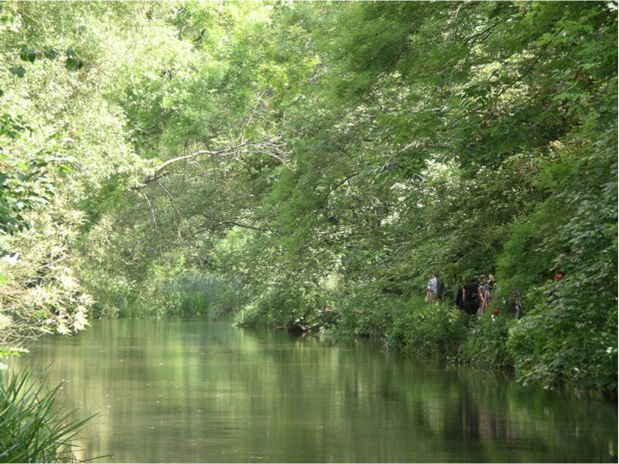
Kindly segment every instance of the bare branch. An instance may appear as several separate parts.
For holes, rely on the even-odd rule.
[[[147,203],[150,209],[151,215],[154,225],[156,231],[158,231],[158,227],[156,218],[154,210],[152,205],[147,195],[142,192],[139,193],[143,196],[143,197]]]
[[[255,226],[249,224],[245,224],[234,221],[220,221],[219,224],[224,225],[230,225],[239,227],[253,230],[263,232],[272,232],[271,228],[267,228]]]
[[[293,169],[287,159],[287,153],[280,148],[284,145],[278,143],[274,140],[268,140],[256,142],[243,142],[237,145],[219,150],[200,150],[190,154],[176,157],[168,160],[156,167],[154,173],[142,181],[143,184],[148,184],[157,180],[166,175],[171,174],[168,172],[163,172],[171,165],[180,162],[189,160],[203,156],[222,157],[233,155],[252,154],[261,154],[269,156],[278,160],[289,169]]]
[[[353,173],[337,183],[336,185],[330,188],[326,194],[323,199],[323,203],[326,202],[328,198],[333,192],[353,178],[362,173],[360,172],[362,171],[358,171]]]
[[[199,42],[204,36],[206,29],[202,29],[199,34],[193,41],[195,43]]]

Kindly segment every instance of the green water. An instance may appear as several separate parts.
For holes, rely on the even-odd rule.
[[[617,461],[617,406],[566,398],[554,393],[525,390],[505,376],[463,369],[447,369],[385,353],[361,341],[338,342],[332,339],[293,338],[282,332],[255,332],[233,328],[229,324],[198,321],[116,321],[95,321],[89,330],[72,338],[44,337],[18,362],[20,366],[32,366],[36,372],[47,371],[51,383],[62,381],[61,404],[78,408],[81,416],[100,413],[83,432],[81,459],[111,454],[104,462],[459,462],[467,461],[554,462]]]

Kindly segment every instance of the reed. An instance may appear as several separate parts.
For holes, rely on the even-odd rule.
[[[74,411],[59,411],[55,404],[60,385],[48,390],[41,384],[33,381],[29,371],[13,373],[3,370],[0,374],[0,462],[21,462],[25,463],[40,462],[78,462],[74,453],[77,447],[74,440],[76,436],[90,418],[82,419],[73,418]]]
[[[239,307],[242,299],[242,290],[239,285],[217,274],[199,274],[195,273],[179,276],[168,282],[162,289],[167,308],[167,314],[182,316],[205,316],[216,319],[229,314]]]

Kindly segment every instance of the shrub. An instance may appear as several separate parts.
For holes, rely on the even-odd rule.
[[[320,321],[321,308],[326,307],[324,296],[315,291],[300,287],[287,286],[268,290],[257,297],[254,302],[244,307],[235,317],[235,323],[240,326],[255,326],[274,328],[288,328],[294,325],[299,325],[310,328]]]
[[[411,307],[411,313],[400,320],[391,334],[392,338],[400,337],[402,341],[401,351],[424,357],[453,357],[466,336],[466,319],[463,312],[452,306],[443,303],[431,304],[421,304],[417,302]]]
[[[257,302],[253,302],[244,306],[234,317],[234,325],[241,327],[269,327],[271,318],[268,312],[264,310],[264,306],[260,306]]]
[[[499,315],[493,319],[487,312],[470,330],[467,337],[459,351],[459,361],[481,367],[500,368],[508,368],[513,366],[514,360],[514,353],[508,349],[507,343],[510,328],[517,322],[511,317]]]
[[[348,290],[335,295],[334,303],[338,317],[336,332],[342,334],[374,339],[384,339],[395,323],[403,313],[406,303],[406,299],[402,297],[381,295],[380,291],[371,285]]]
[[[159,291],[165,313],[180,316],[207,316],[216,319],[231,313],[242,304],[242,290],[238,284],[217,274],[205,274],[193,273],[178,276],[171,280],[163,283]]]
[[[132,317],[136,318],[151,317],[178,316],[183,317],[204,316],[215,319],[222,317],[231,313],[242,306],[245,300],[243,289],[238,283],[215,273],[205,274],[197,272],[186,272],[168,276],[162,276],[146,283],[139,290],[135,290],[133,295],[123,299],[111,300],[106,300],[106,305],[112,303],[114,310],[100,311],[97,316],[104,318],[109,317]]]
[[[529,314],[511,329],[507,345],[514,358],[514,364],[518,378],[523,384],[540,383],[546,388],[554,388],[568,386],[581,390],[596,391],[616,398],[617,383],[617,304],[607,308],[601,301],[592,300],[587,304],[580,301],[580,295],[572,291],[573,284],[569,276],[556,287],[558,296],[554,299],[541,299]],[[578,279],[585,280],[585,276],[575,276],[574,281]],[[553,288],[548,286],[547,291]]]

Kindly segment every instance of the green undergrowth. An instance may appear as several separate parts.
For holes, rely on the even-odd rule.
[[[136,316],[169,316],[190,317],[197,316],[217,319],[231,313],[235,309],[243,302],[243,294],[241,286],[217,274],[188,273],[182,274],[148,287],[145,294],[141,295],[131,315]]]
[[[283,288],[264,293],[250,303],[242,307],[234,316],[235,325],[242,327],[258,327],[275,329],[280,328],[288,329],[294,327],[298,327],[308,331],[323,331],[334,326],[336,322],[336,314],[328,297],[312,292],[303,293],[293,292]]]

